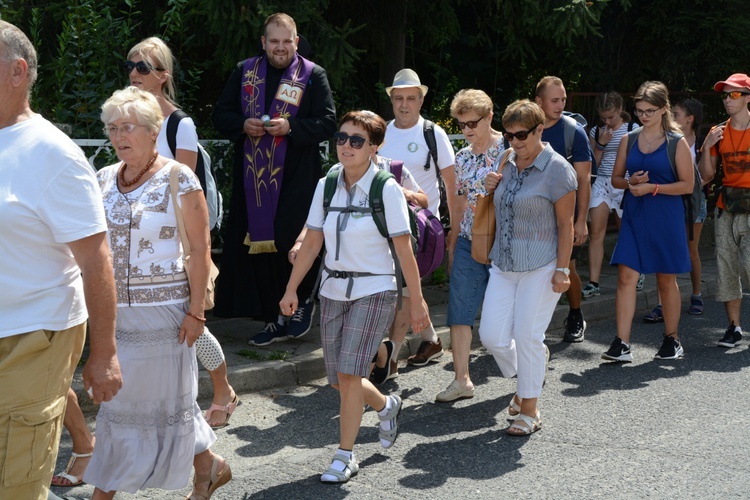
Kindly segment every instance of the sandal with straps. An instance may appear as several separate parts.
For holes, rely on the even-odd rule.
[[[213,429],[219,429],[228,426],[230,418],[238,405],[241,403],[236,393],[235,394],[234,399],[229,404],[225,405],[219,405],[212,402],[210,409],[206,410],[204,418],[208,422],[210,418],[213,411],[221,411],[226,413],[226,419],[222,422],[218,424],[214,425],[208,424]]]
[[[228,462],[224,459],[224,465],[219,471],[218,469],[220,462],[223,458],[217,454],[213,461],[210,474],[204,474],[198,475],[196,472],[193,483],[193,491],[185,500],[209,500],[216,490],[227,483],[232,479],[232,473]],[[200,491],[195,488],[197,484],[206,482],[210,483],[208,489],[204,491]]]
[[[78,453],[72,452],[69,460],[64,471],[52,477],[51,482],[52,486],[65,488],[78,486],[84,483],[83,478],[83,474],[79,477],[74,476],[69,473],[78,459],[81,458],[88,458],[92,457],[93,452],[87,453]],[[67,480],[67,484],[60,482],[58,478],[63,478]]]
[[[521,412],[520,404],[516,403],[516,399],[517,395],[514,394],[509,405],[508,409],[508,413],[511,417],[515,417],[519,415]]]
[[[701,296],[697,296],[693,295],[691,297],[691,304],[687,312],[692,315],[702,315],[704,311],[704,304]]]
[[[541,429],[541,418],[538,409],[534,418],[522,413],[520,413],[516,419],[506,430],[506,434],[513,436],[527,436]]]
[[[320,479],[322,483],[335,484],[346,483],[349,479],[357,474],[359,470],[359,466],[355,459],[353,453],[350,459],[340,453],[335,453],[332,463],[337,460],[345,464],[345,469],[341,471],[334,469],[332,465],[322,474]],[[334,481],[323,477],[327,475],[334,476]]]

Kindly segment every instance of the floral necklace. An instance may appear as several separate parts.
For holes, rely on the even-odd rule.
[[[145,173],[149,170],[156,160],[158,156],[158,151],[154,155],[142,170],[130,181],[126,181],[124,175],[125,171],[127,167],[127,164],[123,162],[123,164],[118,174],[119,179],[121,187],[128,187],[132,186],[138,182]]]

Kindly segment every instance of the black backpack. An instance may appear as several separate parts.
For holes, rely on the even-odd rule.
[[[693,227],[693,223],[695,220],[695,215],[699,209],[701,201],[702,191],[702,178],[694,161],[694,188],[692,193],[681,195],[685,206],[686,222],[688,228],[690,241],[694,240]],[[670,131],[666,133],[667,153],[670,165],[675,179],[679,180],[676,168],[676,155],[677,145],[679,141],[684,135]],[[631,131],[627,135],[627,151],[628,153],[635,147],[642,128]]]

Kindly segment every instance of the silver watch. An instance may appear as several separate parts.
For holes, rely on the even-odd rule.
[[[559,267],[554,270],[564,273],[567,276],[571,275],[570,274],[570,269],[566,267],[565,268]]]

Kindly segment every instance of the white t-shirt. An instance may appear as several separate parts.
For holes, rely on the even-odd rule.
[[[353,300],[388,290],[396,290],[394,263],[387,241],[379,232],[370,213],[344,213],[330,210],[326,218],[323,208],[325,177],[319,181],[311,206],[306,225],[311,230],[323,231],[326,248],[325,266],[334,271],[367,272],[379,275],[353,278],[353,286],[350,298],[345,297],[349,279],[329,277],[329,273],[323,269],[320,294],[329,299],[343,301]],[[403,192],[394,179],[390,179],[384,184],[383,195],[386,223],[391,237],[410,233],[408,210]],[[377,167],[372,162],[366,174],[347,192],[342,168],[336,189],[330,207],[344,207],[350,205],[365,207],[369,206],[369,192]],[[336,255],[337,245],[337,226],[340,220],[340,227],[338,260]]]
[[[171,167],[178,162],[170,161],[138,188],[128,193],[121,193],[115,180],[122,163],[113,164],[100,170],[97,174],[102,193],[102,198],[108,225],[108,237],[113,256],[115,280],[118,307],[178,304],[188,300],[190,292],[183,264],[182,250],[169,183]],[[181,195],[201,189],[197,176],[185,165],[181,165],[179,175],[178,202],[182,206]]]
[[[198,137],[196,127],[191,117],[185,117],[178,124],[176,136],[176,150],[180,149],[194,152],[198,152]],[[171,113],[164,121],[157,138],[157,150],[161,156],[171,159],[175,159],[169,147],[166,134],[168,121],[174,116]]]
[[[434,214],[438,214],[440,199],[437,176],[431,158],[429,170],[424,169],[429,153],[423,131],[424,118],[420,117],[416,125],[407,129],[398,129],[393,121],[387,125],[384,144],[378,151],[379,155],[396,160],[402,160],[420,187],[424,190],[428,197],[428,208]],[[454,150],[446,133],[441,127],[435,125],[435,135],[438,153],[438,161],[441,171],[447,168],[452,168],[455,156]]]
[[[93,171],[81,150],[62,132],[37,113],[28,120],[0,129],[0,238],[0,338],[42,329],[60,331],[84,322],[87,318],[80,271],[67,244],[107,230],[99,188]]]

